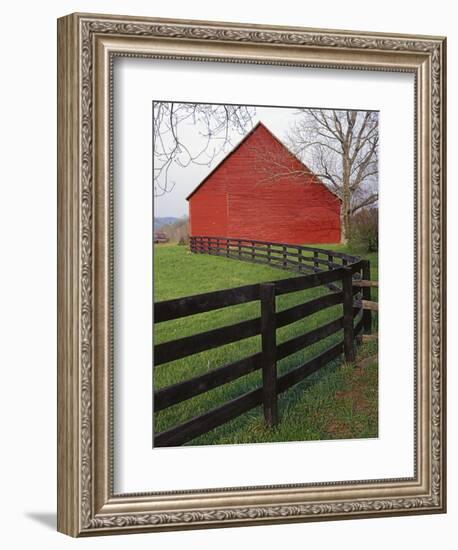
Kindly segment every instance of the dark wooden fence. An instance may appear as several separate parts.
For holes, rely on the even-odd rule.
[[[253,240],[206,236],[191,236],[190,241],[190,252],[221,255],[257,263],[267,263],[274,267],[278,267],[282,269],[289,268],[299,271],[321,271],[325,268],[331,269],[360,261],[359,257],[349,255],[341,252],[301,245]]]
[[[356,264],[360,267],[360,278],[370,281],[370,262],[359,257],[336,251],[308,246],[284,243],[280,243],[256,240],[209,236],[191,236],[190,241],[190,252],[222,256],[230,258],[262,264],[266,264],[272,267],[302,273],[319,273],[326,269],[330,270]],[[363,315],[363,325],[366,333],[370,333],[372,323],[371,310],[365,309]],[[371,286],[364,286],[362,290],[362,300],[369,302],[371,298]],[[334,282],[328,282],[323,285],[333,291],[338,291],[343,288]]]
[[[312,252],[312,273],[293,278],[239,287],[154,303],[154,322],[159,323],[249,302],[261,301],[261,317],[154,345],[154,369],[169,362],[261,334],[261,351],[205,373],[154,392],[154,411],[157,412],[230,382],[262,368],[262,386],[257,388],[203,414],[160,433],[154,433],[154,447],[181,445],[233,419],[259,405],[263,405],[265,420],[271,426],[278,421],[277,396],[343,354],[348,362],[354,361],[355,342],[363,331],[370,332],[370,312],[363,311],[361,292],[368,287],[355,286],[352,282],[368,275],[368,262],[345,254],[307,247],[250,241],[249,254],[256,255],[261,244],[271,248],[268,262],[274,265],[277,247],[281,246],[281,262],[288,262],[288,255],[295,254],[295,258],[299,258],[299,250]],[[279,344],[276,340],[276,330],[336,304],[342,304],[342,315],[322,326]],[[307,347],[343,329],[343,338],[306,362],[281,376],[277,376],[277,361]],[[333,285],[333,292],[277,312],[274,297],[317,287]],[[191,251],[220,254],[223,249],[227,256],[232,256],[233,239],[203,238],[192,237]],[[243,260],[245,241],[236,240],[237,253]],[[293,260],[304,269],[309,259],[301,253],[301,261]],[[327,254],[331,259],[324,260],[315,254]],[[324,265],[329,269],[319,270],[315,265]],[[206,239],[206,246],[198,239]]]

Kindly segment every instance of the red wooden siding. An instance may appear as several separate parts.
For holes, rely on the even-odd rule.
[[[214,174],[214,177],[209,185],[202,186],[189,202],[190,235],[213,236],[228,236],[227,221],[228,199],[226,187],[226,183],[230,175],[227,167],[222,165]]]
[[[289,152],[261,122],[207,177],[188,198],[190,214],[190,235],[220,236],[292,243],[337,243],[341,240],[340,221],[340,200],[332,193],[297,159]]]

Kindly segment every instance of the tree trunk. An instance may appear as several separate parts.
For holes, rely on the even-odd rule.
[[[350,232],[350,213],[349,198],[348,194],[344,194],[342,205],[342,244],[347,244],[349,238]]]
[[[343,149],[343,157],[342,162],[343,166],[342,175],[342,243],[345,244],[348,242],[350,229],[350,165],[348,153],[345,146]]]

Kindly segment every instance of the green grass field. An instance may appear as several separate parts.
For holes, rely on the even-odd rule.
[[[219,444],[376,437],[378,433],[378,418],[377,365],[373,364],[361,369],[338,361],[330,364],[279,396],[279,425],[270,429],[265,426],[261,406],[191,441],[187,445]],[[249,284],[295,277],[297,273],[228,258],[190,253],[188,247],[173,245],[156,245],[154,253],[154,275],[155,301],[159,301]],[[260,335],[162,365],[154,370],[154,389],[160,389],[260,351]],[[259,371],[154,414],[154,430],[160,432],[220,405],[260,385],[262,375]],[[154,343],[160,343],[260,316],[259,301],[158,324],[154,330]],[[320,326],[341,315],[342,306],[338,305],[317,313],[307,318],[277,330],[277,342],[280,343]],[[278,362],[278,373],[282,374],[301,364],[343,337],[339,332],[305,349]],[[328,292],[323,287],[277,297],[277,312]],[[358,358],[376,354],[376,343],[362,345],[358,351]],[[365,255],[371,262],[371,279],[378,280],[377,254]],[[320,247],[352,253],[341,245],[325,246]],[[377,300],[377,292],[373,290],[373,299]],[[375,315],[374,330],[377,324]]]

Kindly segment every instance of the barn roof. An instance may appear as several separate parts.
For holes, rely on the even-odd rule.
[[[264,123],[260,121],[240,140],[240,141],[222,160],[215,165],[215,166],[185,199],[189,200],[206,182],[218,169],[223,164],[227,161],[232,154],[236,152],[245,141],[260,127],[264,128],[273,138],[309,172],[314,175],[321,184],[331,193],[341,200],[338,196],[323,183],[300,159],[289,150],[286,146]]]

